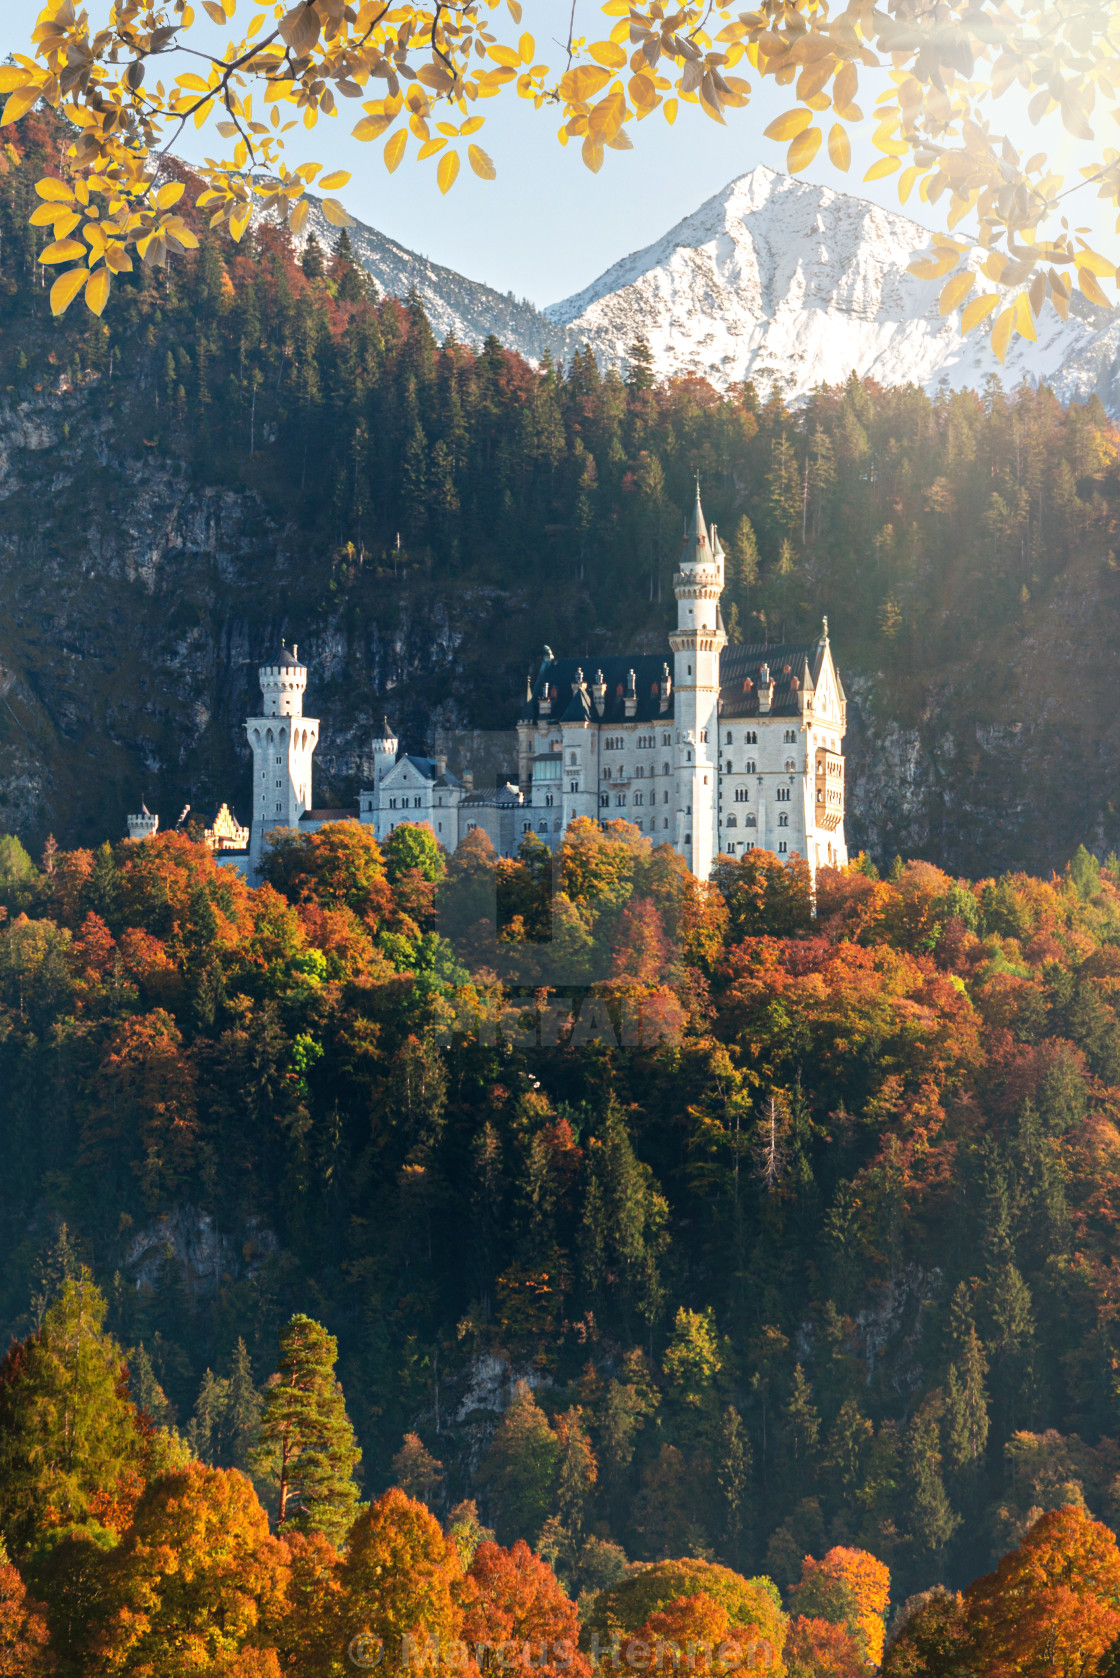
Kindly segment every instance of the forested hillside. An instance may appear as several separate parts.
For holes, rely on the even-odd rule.
[[[259,891],[182,836],[47,855],[42,870],[4,841],[5,917],[0,933],[0,1087],[4,1089],[3,1318],[21,1333],[83,1260],[108,1292],[110,1326],[132,1356],[134,1391],[152,1417],[183,1432],[204,1462],[248,1466],[256,1388],[275,1365],[277,1336],[292,1312],[310,1313],[340,1340],[339,1373],[361,1446],[367,1495],[395,1481],[442,1513],[472,1498],[500,1540],[538,1546],[573,1593],[605,1585],[628,1561],[691,1554],[796,1585],[805,1555],[855,1545],[890,1567],[895,1602],[938,1582],[964,1585],[1017,1543],[1041,1510],[1072,1503],[1116,1524],[1120,1481],[1114,1204],[1120,1151],[1120,870],[1081,853],[1063,878],[956,881],[923,863],[822,873],[813,918],[806,875],[761,852],[722,862],[710,888],[624,823],[569,828],[554,882],[549,854],[530,835],[519,861],[497,862],[479,835],[446,860],[426,828],[398,828],[384,852],[357,823],[279,838]],[[537,966],[550,925],[574,969],[610,976],[547,999]],[[477,963],[486,902],[497,902],[504,979]]]
[[[590,353],[535,369],[491,340],[480,354],[435,341],[419,304],[374,297],[348,254],[311,245],[298,262],[282,236],[264,226],[235,246],[205,233],[199,253],[120,282],[101,321],[78,308],[52,322],[27,216],[36,178],[56,164],[57,136],[37,118],[24,118],[0,159],[0,565],[5,603],[0,625],[0,815],[37,853],[49,830],[64,844],[100,842],[144,796],[168,821],[229,798],[244,818],[250,778],[241,721],[255,703],[255,667],[285,633],[311,661],[310,710],[323,719],[315,802],[350,799],[363,778],[371,728],[387,707],[407,747],[432,747],[435,729],[508,728],[541,642],[593,659],[598,651],[664,647],[681,516],[696,472],[732,563],[724,614],[735,636],[814,633],[825,612],[851,698],[849,839],[885,864],[898,849],[974,875],[1005,867],[1061,868],[1082,839],[1102,857],[1120,837],[1112,792],[1120,766],[1113,674],[1118,623],[1116,437],[1097,404],[1065,410],[1043,389],[938,397],[852,381],[791,408],[777,388],[736,387],[722,397],[700,379],[654,385],[639,344],[626,377],[601,377]]]

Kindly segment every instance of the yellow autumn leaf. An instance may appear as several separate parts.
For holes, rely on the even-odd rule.
[[[359,121],[352,130],[353,137],[361,141],[370,141],[380,136],[394,121],[394,115],[380,113],[367,116]]]
[[[449,151],[441,158],[437,168],[437,184],[442,194],[446,194],[455,181],[459,172],[460,164],[458,153],[454,151]]]
[[[1025,293],[1021,293],[1016,299],[1012,307],[1013,321],[1016,331],[1023,337],[1029,340],[1036,341],[1037,337],[1033,312],[1030,305],[1029,296]]]
[[[897,171],[900,167],[899,158],[895,156],[887,156],[882,158],[870,167],[863,177],[865,183],[883,178]]]
[[[830,128],[828,143],[829,156],[834,166],[843,171],[847,171],[851,163],[851,147],[848,134],[841,124],[837,123]]]
[[[797,136],[791,143],[787,152],[787,169],[790,174],[796,173],[808,166],[815,157],[822,143],[823,137],[820,128],[812,127]]]
[[[0,66],[0,94],[12,93],[26,84],[27,78],[27,71],[17,64],[9,66]]]
[[[173,182],[165,185],[157,191],[155,198],[156,207],[161,210],[170,208],[183,196],[185,189],[182,183]]]
[[[601,167],[603,160],[604,148],[601,142],[593,135],[589,134],[584,140],[582,148],[582,159],[585,165],[593,172],[597,172]]]
[[[339,202],[334,199],[325,199],[322,203],[322,211],[325,218],[331,225],[339,227],[349,227],[354,225],[354,221]]]
[[[496,63],[505,68],[516,70],[521,69],[521,60],[519,55],[514,49],[498,44],[488,47],[489,57]]]
[[[52,265],[80,258],[84,259],[87,254],[86,247],[79,241],[69,238],[50,243],[41,253],[38,260],[41,264]]]
[[[56,317],[64,313],[74,299],[83,288],[89,278],[88,271],[84,268],[75,268],[60,276],[53,284],[50,295],[51,312]]]
[[[11,93],[5,105],[0,127],[11,125],[33,108],[40,98],[40,87],[36,84],[17,89]]]
[[[778,141],[790,140],[802,133],[812,123],[812,115],[807,109],[796,108],[784,113],[772,122],[764,131],[764,137]]]
[[[446,138],[434,138],[426,141],[420,148],[417,154],[417,161],[424,161],[437,154],[445,148],[447,144]]]
[[[675,122],[678,111],[678,101],[674,98],[666,99],[663,109],[664,115],[668,124],[672,126]]]
[[[302,233],[308,219],[310,208],[309,202],[305,199],[297,203],[291,213],[289,224],[292,233],[297,236]]]
[[[1106,308],[1111,306],[1106,295],[1091,271],[1081,265],[1079,257],[1078,262],[1078,278],[1080,289],[1089,301]]]
[[[609,82],[611,78],[611,70],[593,64],[580,66],[566,73],[561,79],[559,85],[559,92],[562,99],[569,103],[585,102]]]
[[[519,54],[523,64],[531,65],[535,56],[535,44],[533,36],[526,32],[520,38],[518,45]]]
[[[400,164],[405,153],[408,137],[407,130],[402,128],[389,138],[384,148],[384,161],[389,172],[394,172]]]
[[[472,144],[468,148],[468,160],[474,173],[484,180],[493,180],[497,174],[494,165],[488,154],[479,146]]]
[[[75,194],[69,185],[63,181],[47,176],[36,184],[35,191],[40,198],[48,202],[66,204],[74,202]]]
[[[1000,305],[1002,299],[999,293],[987,293],[971,299],[964,308],[961,315],[960,325],[962,337],[972,330]]]
[[[98,316],[102,314],[109,297],[111,285],[111,276],[106,267],[102,267],[88,277],[85,287],[85,303],[92,313]]]
[[[323,177],[319,184],[321,190],[331,191],[343,189],[351,180],[351,172],[346,170],[337,170]]]
[[[953,276],[942,289],[939,301],[939,311],[942,316],[947,316],[959,306],[970,293],[974,285],[974,275],[967,271]]]
[[[1083,269],[1097,276],[1112,279],[1116,277],[1117,269],[1103,257],[1091,250],[1084,248],[1076,252],[1075,261],[1079,270]]]
[[[589,49],[590,55],[597,63],[613,70],[620,68],[626,63],[626,52],[619,46],[609,42],[599,42],[593,44]]]
[[[1014,308],[1007,308],[1002,311],[995,323],[990,334],[990,347],[1001,364],[1005,363],[1007,351],[1009,347],[1014,320]]]
[[[914,185],[923,171],[917,166],[911,166],[902,172],[898,184],[898,194],[900,203],[905,204],[908,200]]]
[[[112,273],[125,273],[133,271],[133,263],[124,248],[119,246],[110,246],[105,252],[105,263]]]

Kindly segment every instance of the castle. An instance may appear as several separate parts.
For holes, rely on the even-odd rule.
[[[320,722],[302,715],[308,675],[295,646],[261,669],[262,712],[244,723],[253,758],[253,815],[247,850],[232,849],[232,835],[243,835],[225,805],[205,837],[223,858],[257,876],[267,835],[276,828],[313,831],[328,822],[349,819],[371,825],[379,840],[400,823],[427,823],[449,851],[471,830],[482,829],[501,855],[512,856],[530,831],[554,849],[574,819],[627,820],[657,843],[669,843],[699,878],[707,878],[717,854],[739,855],[758,845],[785,859],[799,853],[813,868],[845,863],[843,742],[847,704],[824,624],[816,642],[729,646],[720,608],[726,560],[715,528],[707,530],[698,485],[674,581],[678,624],[669,638],[670,656],[606,657],[589,676],[576,659],[556,658],[549,647],[536,673],[530,675],[518,723],[518,781],[476,790],[468,773],[460,779],[448,770],[446,757],[403,754],[387,719],[371,745],[372,783],[352,809],[315,809],[312,804],[312,761]],[[147,811],[128,820],[132,838],[145,839],[157,824]]]

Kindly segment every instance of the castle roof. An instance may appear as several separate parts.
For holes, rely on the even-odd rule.
[[[395,731],[391,726],[388,720],[387,716],[383,716],[382,724],[379,730],[375,730],[373,738],[385,740],[396,740],[397,737]]]
[[[770,716],[798,715],[800,691],[812,692],[819,677],[827,643],[823,638],[813,643],[758,643],[728,646],[723,649],[720,659],[720,715],[727,718],[759,715],[758,689],[763,665],[767,666],[773,686]]]
[[[681,565],[692,565],[706,562],[711,556],[707,530],[701,505],[699,477],[697,475],[695,503],[685,521],[682,551],[680,561]]]
[[[279,657],[276,662],[279,667],[284,668],[301,668],[298,658],[294,650],[287,649],[286,645],[282,645],[281,652]]]
[[[530,684],[530,694],[523,707],[520,720],[524,722],[548,721],[587,722],[607,727],[626,722],[667,722],[674,712],[671,695],[667,709],[662,712],[660,695],[666,661],[665,655],[606,656],[600,659],[546,658]],[[633,719],[627,717],[625,703],[631,670],[634,674],[637,705]],[[600,670],[606,689],[602,714],[596,709],[592,691]],[[553,695],[548,716],[541,718],[539,704],[542,696]],[[583,686],[577,679],[582,668]]]

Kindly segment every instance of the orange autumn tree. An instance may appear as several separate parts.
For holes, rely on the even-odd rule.
[[[1100,1659],[1120,1636],[1120,1550],[1111,1530],[1074,1505],[1044,1512],[1016,1549],[1001,1560],[994,1572],[971,1584],[964,1597],[970,1649],[977,1672],[1028,1678],[1085,1678],[1096,1672]]]
[[[620,1635],[648,1643],[651,1635],[663,1648],[678,1635],[703,1642],[705,1628],[726,1627],[727,1638],[738,1645],[747,1664],[753,1644],[755,1664],[780,1678],[786,1671],[783,1658],[787,1625],[777,1588],[769,1578],[748,1579],[724,1566],[690,1557],[654,1563],[599,1592],[591,1605],[584,1629],[608,1643]]]
[[[185,1469],[159,1477],[149,1485],[119,1546],[106,1558],[100,1621],[92,1638],[90,1671],[102,1674],[152,1675],[223,1670],[247,1649],[262,1647],[263,1624],[274,1617],[288,1577],[288,1551],[282,1541],[270,1537],[267,1517],[248,1478],[236,1470],[212,1469],[194,1462]],[[267,1673],[269,1662],[256,1660],[257,1671]]]
[[[789,1678],[866,1678],[869,1669],[856,1639],[846,1625],[833,1623],[821,1617],[798,1615],[791,1619],[786,1647],[786,1662]]]
[[[441,1644],[459,1639],[462,1616],[458,1598],[462,1575],[457,1549],[425,1506],[396,1487],[377,1498],[352,1526],[341,1576],[343,1591],[342,1645],[359,1636],[383,1651],[379,1670],[405,1671],[417,1652],[425,1650],[433,1637]]]
[[[508,1549],[487,1540],[478,1546],[464,1582],[462,1636],[472,1648],[488,1643],[495,1652],[495,1660],[505,1670],[518,1665],[546,1674],[570,1673],[571,1678],[590,1678],[590,1662],[578,1651],[579,1625],[577,1609],[548,1565],[520,1538]],[[488,1663],[485,1658],[478,1663],[485,1672]]]
[[[793,1607],[796,1615],[819,1618],[833,1624],[844,1624],[852,1634],[865,1661],[874,1667],[881,1663],[885,1641],[885,1615],[890,1595],[890,1572],[886,1566],[867,1550],[838,1546],[828,1551],[821,1561],[805,1556],[800,1581],[794,1594]]]
[[[753,1668],[758,1657],[755,1638],[734,1627],[727,1607],[703,1591],[676,1599],[652,1615],[623,1646],[623,1657],[628,1665],[658,1672],[675,1670],[684,1660],[688,1670],[709,1678],[719,1678],[745,1664]]]
[[[54,1670],[55,1660],[48,1648],[48,1630],[43,1611],[28,1595],[19,1573],[6,1559],[0,1549],[0,1605],[0,1678],[33,1678]]]

